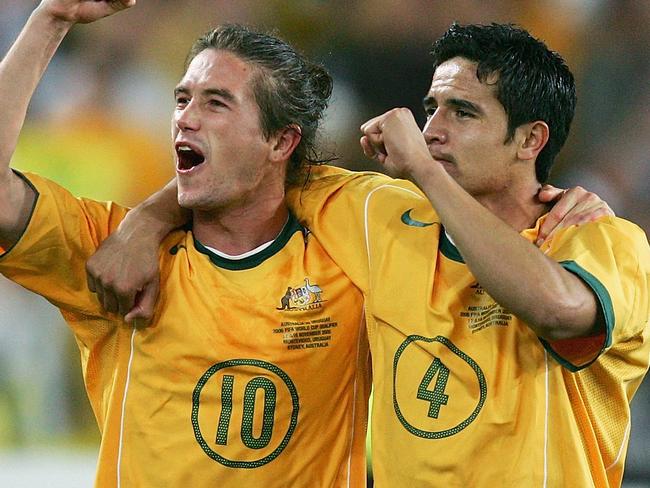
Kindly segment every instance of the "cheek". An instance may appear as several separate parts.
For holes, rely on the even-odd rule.
[[[472,153],[481,156],[485,159],[498,160],[506,156],[507,149],[504,143],[504,139],[495,135],[490,134],[489,135],[485,135],[476,138],[471,146]]]
[[[260,141],[248,137],[246,133],[238,132],[232,132],[218,137],[212,138],[209,144],[209,149],[215,170],[220,174],[222,178],[247,178],[260,172],[267,161],[268,155],[268,148]]]

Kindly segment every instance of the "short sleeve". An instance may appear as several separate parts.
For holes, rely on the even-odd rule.
[[[547,350],[563,365],[573,371],[586,367],[613,344],[628,341],[640,335],[650,319],[649,291],[650,249],[644,232],[637,226],[622,219],[612,217],[579,226],[574,226],[562,231],[542,247],[543,251],[558,262],[566,269],[582,279],[593,292],[605,322],[605,329],[600,336],[550,342],[542,341]]]
[[[53,182],[33,174],[21,175],[35,191],[37,196],[28,224],[23,234],[14,246],[4,251],[0,257],[0,272],[13,281],[45,298],[59,308],[65,311],[99,316],[103,315],[99,303],[87,287],[85,268],[86,261],[93,254],[100,244],[119,224],[126,214],[127,209],[111,203],[103,203],[77,198]]]

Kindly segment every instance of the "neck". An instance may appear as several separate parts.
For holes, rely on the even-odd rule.
[[[535,180],[512,186],[506,188],[497,194],[481,195],[475,197],[481,204],[513,228],[518,232],[534,227],[537,219],[549,210],[549,206],[538,199],[538,195],[541,185]]]
[[[231,209],[222,209],[214,211],[193,211],[193,233],[202,244],[232,255],[242,254],[276,238],[282,230],[288,218],[288,210],[283,195],[279,198],[266,200],[263,206],[259,204]]]

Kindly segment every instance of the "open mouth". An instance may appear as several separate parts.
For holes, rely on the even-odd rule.
[[[182,143],[176,146],[177,159],[178,163],[178,169],[184,171],[189,170],[201,164],[205,161],[204,155],[198,150]]]

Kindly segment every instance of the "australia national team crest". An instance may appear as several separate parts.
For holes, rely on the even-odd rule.
[[[288,286],[284,295],[280,300],[280,306],[276,310],[301,311],[322,308],[324,300],[322,296],[323,291],[316,283],[312,283],[308,277],[305,277],[302,283],[292,286]]]

